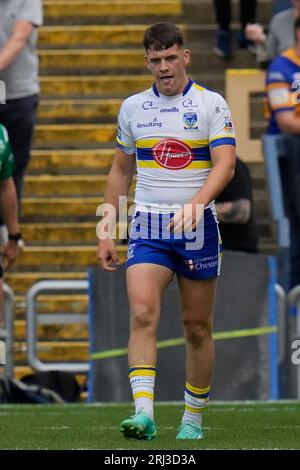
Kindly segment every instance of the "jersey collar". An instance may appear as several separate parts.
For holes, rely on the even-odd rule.
[[[188,92],[192,86],[193,84],[193,80],[191,79],[190,78],[184,90],[183,91],[182,96],[185,96]],[[153,89],[154,94],[158,97],[160,96],[159,92],[157,88],[156,83],[154,83],[152,87]]]

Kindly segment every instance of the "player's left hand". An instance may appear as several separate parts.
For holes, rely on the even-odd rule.
[[[21,250],[20,246],[14,241],[9,241],[3,248],[3,267],[4,271],[6,271],[13,265],[16,260],[17,257]]]
[[[174,215],[167,227],[168,231],[169,229],[171,233],[182,233],[194,231],[202,219],[204,212],[204,205],[192,202],[183,205]]]

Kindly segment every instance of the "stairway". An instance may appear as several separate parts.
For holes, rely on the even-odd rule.
[[[16,293],[16,318],[15,325],[16,347],[16,376],[20,377],[29,371],[26,360],[25,327],[25,294],[32,284],[43,279],[85,279],[87,266],[96,265],[96,208],[101,203],[107,174],[113,158],[116,129],[116,116],[123,97],[147,88],[152,82],[151,77],[146,73],[141,39],[146,26],[156,21],[172,21],[182,26],[192,54],[191,76],[204,85],[223,93],[224,89],[224,63],[212,54],[211,46],[214,29],[214,14],[211,0],[149,0],[144,4],[137,0],[44,0],[45,26],[40,30],[39,44],[41,99],[31,162],[25,181],[25,192],[22,207],[22,232],[27,246],[12,271],[6,275],[6,281]],[[76,324],[64,325],[43,325],[39,327],[39,352],[41,360],[88,360],[87,327]],[[263,248],[270,249],[272,243],[263,167],[257,164],[250,166],[255,185],[255,207]],[[38,310],[44,313],[81,313],[87,311],[87,296],[52,295],[39,297]],[[255,67],[255,60],[247,51],[238,51],[233,59],[225,64],[229,67]],[[267,23],[270,12],[270,1],[260,1],[260,20]],[[126,246],[119,246],[121,258],[125,258]],[[234,1],[234,14],[237,19],[237,5]]]

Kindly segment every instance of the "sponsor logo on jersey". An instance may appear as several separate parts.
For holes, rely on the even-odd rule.
[[[179,109],[178,108],[174,106],[175,107],[169,108],[164,108],[160,109],[160,112],[163,113],[175,112],[179,112]]]
[[[174,139],[163,139],[156,144],[153,148],[152,153],[155,160],[159,165],[165,168],[173,170],[177,170],[182,169],[188,166],[193,159],[193,153],[191,148],[186,144],[178,140]]]
[[[183,115],[183,120],[186,126],[185,125],[184,129],[191,130],[197,130],[198,128],[198,126],[196,125],[198,118],[196,113],[194,112],[188,112]]]
[[[160,108],[153,103],[154,102],[147,100],[149,101],[145,101],[142,105],[142,108],[145,110],[149,110],[158,109]]]
[[[233,133],[233,126],[232,121],[230,116],[227,116],[223,119],[225,119],[224,127],[224,131],[227,133]]]
[[[153,119],[152,123],[151,121],[147,123],[137,123],[137,128],[141,128],[156,127],[161,128],[163,124],[161,121],[158,121],[158,118],[153,118]]]
[[[193,103],[192,99],[188,98],[189,99],[185,99],[182,103],[183,106],[186,107],[197,107],[199,106],[195,103]]]

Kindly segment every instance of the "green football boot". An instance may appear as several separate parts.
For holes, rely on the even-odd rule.
[[[203,429],[202,429],[201,425],[193,421],[183,421],[180,425],[178,429],[178,433],[175,439],[184,440],[203,439],[204,437]]]
[[[127,438],[148,440],[152,440],[156,435],[156,425],[146,413],[141,409],[137,414],[123,421],[120,426],[120,430],[123,435]]]

